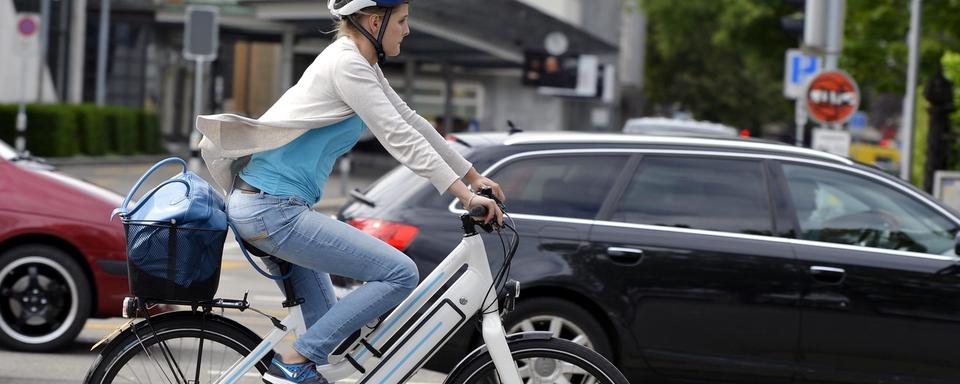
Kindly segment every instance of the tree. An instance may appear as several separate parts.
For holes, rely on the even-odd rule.
[[[792,103],[782,96],[783,58],[785,49],[799,47],[799,42],[781,29],[780,19],[797,10],[782,0],[639,0],[650,21],[648,40],[648,66],[645,84],[648,105],[674,106],[691,111],[696,118],[717,121],[740,127],[749,127],[756,133],[762,124],[775,122],[791,123],[793,114]],[[857,80],[864,95],[879,93],[904,94],[907,62],[906,38],[909,26],[909,0],[847,0],[844,46],[839,65]],[[924,0],[922,20],[920,82],[935,72],[937,64],[946,52],[960,50],[960,0]],[[863,106],[869,106],[869,96]]]
[[[849,72],[861,84],[861,88],[871,88],[877,91],[903,94],[905,90],[908,50],[906,39],[909,30],[910,16],[908,0],[848,0],[844,36],[844,48],[839,65]],[[946,51],[960,51],[960,4],[960,0],[927,0],[922,3],[922,15],[919,82],[936,72],[938,64]]]
[[[691,111],[696,118],[720,122],[758,132],[763,124],[771,122],[788,122],[792,120],[792,104],[782,96],[783,56],[785,50],[796,45],[796,41],[780,29],[780,19],[795,10],[777,1],[728,0],[724,1],[704,0],[642,0],[649,21],[648,54],[649,59],[645,85],[648,104],[674,106]]]

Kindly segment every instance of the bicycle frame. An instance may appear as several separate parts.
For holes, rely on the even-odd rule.
[[[357,383],[399,383],[407,380],[451,337],[478,312],[482,311],[482,335],[503,383],[520,384],[521,379],[510,353],[500,315],[496,289],[488,290],[494,282],[482,238],[475,233],[465,236],[461,242],[413,292],[381,323],[371,328],[365,326],[359,337],[344,349],[342,344],[330,358],[330,363],[316,368],[330,382],[341,380],[358,373]],[[232,384],[238,380],[280,342],[290,331],[300,336],[306,330],[300,306],[292,306],[281,323],[286,329],[275,328],[250,354],[236,363],[216,380],[217,384]]]

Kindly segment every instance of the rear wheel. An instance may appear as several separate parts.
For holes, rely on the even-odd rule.
[[[11,249],[0,256],[0,343],[14,349],[28,351],[47,351],[60,348],[73,341],[83,326],[91,310],[92,295],[89,281],[81,268],[68,254],[54,247],[43,245],[25,245]]]
[[[527,384],[553,383],[576,384],[630,384],[615,366],[594,351],[569,341],[559,339],[516,340],[509,344],[512,357],[517,365],[522,381]],[[455,370],[455,377],[449,377],[445,383],[466,384],[497,384],[501,382],[493,363],[491,355],[487,352],[469,361],[464,362],[464,368]]]
[[[136,335],[129,331],[124,333],[125,340],[114,348],[108,348],[95,364],[85,383],[140,383],[157,381],[163,383],[213,383],[217,378],[254,349],[261,340],[236,327],[208,318],[205,322],[198,316],[153,321],[152,326],[141,326]],[[269,354],[239,377],[238,383],[260,383],[262,374],[266,371],[272,354]]]

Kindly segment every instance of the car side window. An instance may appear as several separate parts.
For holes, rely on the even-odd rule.
[[[761,162],[757,160],[695,157],[660,156],[644,156],[636,173],[626,189],[611,219],[617,221],[632,223],[761,235],[773,234],[768,194]]]
[[[944,255],[954,255],[954,235],[957,231],[957,226],[929,206],[886,184],[864,177],[835,170],[799,164],[784,164],[783,169],[800,227],[800,238],[808,240]]]
[[[511,213],[590,219],[595,218],[602,204],[626,162],[627,155],[581,155],[546,156],[520,159],[509,163],[492,173],[491,178],[501,185],[507,197],[507,206]]]

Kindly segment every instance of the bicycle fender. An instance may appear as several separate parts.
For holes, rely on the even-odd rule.
[[[461,370],[471,362],[487,353],[488,353],[486,345],[481,345],[466,356],[451,370],[444,382],[444,384],[453,384],[447,381],[450,378],[459,376]],[[553,337],[551,332],[539,331],[530,331],[511,334],[506,336],[508,346],[510,343],[529,340],[545,340],[550,339]]]
[[[116,335],[102,347],[96,359],[89,369],[83,382],[88,383],[92,377],[91,377],[103,361],[104,356],[108,356],[112,354],[115,349],[125,346],[129,338],[135,338],[134,332],[139,335],[143,335],[150,332],[150,324],[156,325],[167,321],[178,320],[182,318],[192,318],[205,315],[201,312],[185,311],[173,311],[151,316],[149,325],[144,319],[128,327]],[[256,340],[262,340],[262,338],[238,322],[229,318],[208,312],[206,315],[206,321],[218,322],[241,331]]]

